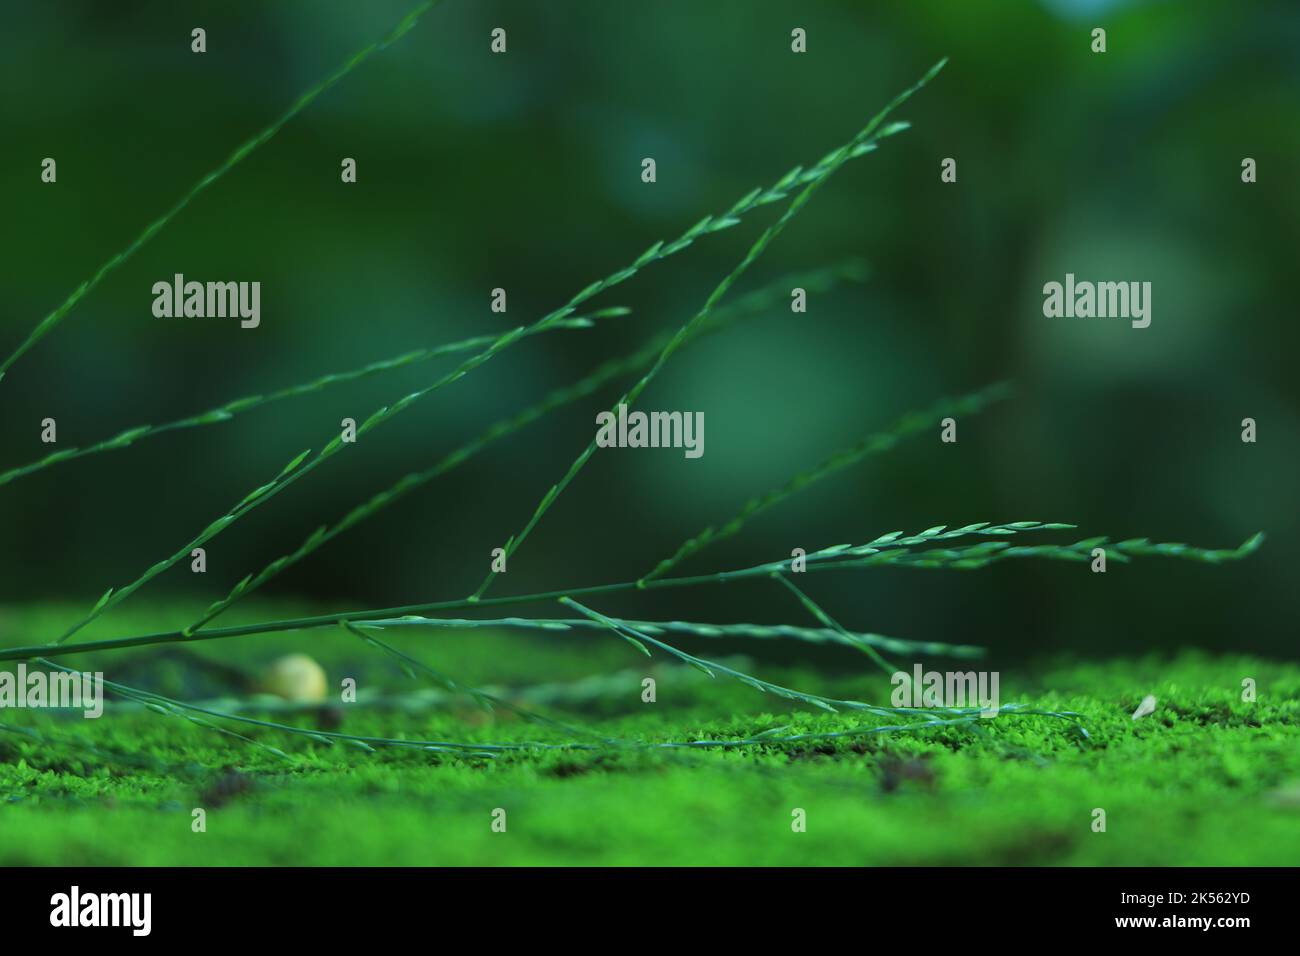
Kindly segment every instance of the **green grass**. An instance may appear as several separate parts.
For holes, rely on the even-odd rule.
[[[0,864],[863,863],[1287,863],[1295,857],[1299,669],[1269,662],[1194,657],[1035,668],[1003,674],[1001,715],[982,721],[973,707],[925,711],[887,707],[889,655],[944,651],[848,630],[795,581],[788,556],[712,573],[667,576],[667,572],[810,484],[927,429],[951,410],[973,415],[1006,392],[1001,385],[906,416],[743,504],[729,521],[702,531],[633,581],[571,586],[541,594],[486,597],[493,573],[471,595],[394,609],[275,608],[246,599],[271,579],[345,531],[498,440],[628,373],[635,377],[613,404],[633,404],[675,352],[698,336],[780,301],[791,279],[726,304],[731,289],[838,168],[908,127],[885,119],[943,68],[942,60],[843,145],[646,251],[531,323],[476,339],[410,352],[155,426],[143,426],[0,473],[0,485],[76,458],[119,449],[170,430],[216,424],[253,409],[443,355],[473,353],[430,383],[376,410],[355,429],[358,437],[478,368],[523,338],[628,314],[621,306],[579,314],[591,299],[766,205],[789,201],[685,324],[494,426],[426,471],[406,475],[200,611],[197,607],[126,601],[214,537],[346,448],[340,434],[301,454],[176,550],[77,616],[64,606],[15,608],[0,624],[0,660],[107,672],[117,699],[98,722],[45,712],[0,712]],[[882,534],[864,544],[827,546],[806,555],[809,572],[900,573],[899,568],[973,570],[1014,557],[1086,563],[1100,546],[1112,562],[1165,557],[1214,563],[1252,555],[1263,536],[1224,551],[1136,539],[1049,540],[1073,525],[1019,521]],[[791,619],[776,631],[712,633],[698,625],[663,627],[617,618],[617,593],[713,585],[747,577],[789,590]],[[0,376],[120,264],[204,190],[354,66],[410,30],[428,2],[302,97],[279,122],[248,142],[40,323],[0,367]],[[357,679],[361,701],[302,708],[250,695],[265,664],[290,648],[309,652],[326,666],[334,694],[342,677]],[[777,637],[819,642],[846,655],[833,674],[753,659]],[[592,439],[502,547],[510,560],[597,451]],[[505,624],[411,621],[411,615],[540,604],[543,618]],[[861,277],[860,267],[809,274],[805,286]],[[1153,716],[1134,722],[1128,715],[1148,692],[1161,700]],[[1260,702],[1239,701],[1241,677],[1259,680]],[[658,702],[641,702],[642,677],[658,680]],[[190,810],[207,810],[207,833],[192,833]],[[1109,832],[1091,832],[1095,807],[1107,810]],[[491,831],[493,809],[508,811],[508,833]],[[791,831],[792,809],[807,812],[807,833]]]
[[[384,748],[371,753],[252,727],[239,731],[284,751],[290,761],[178,719],[115,703],[98,722],[25,711],[6,711],[0,741],[0,865],[31,864],[1048,864],[1293,864],[1300,855],[1300,666],[1187,652],[1176,658],[1053,664],[1002,675],[1003,700],[1080,713],[1091,736],[1081,739],[1052,717],[1004,716],[972,728],[946,728],[720,751],[531,751],[484,757]],[[650,740],[744,737],[776,726],[807,733],[838,732],[864,723],[861,715],[817,712],[637,651],[595,630],[568,633],[441,629],[436,632],[392,629],[385,641],[524,706],[552,708],[612,736]],[[287,713],[283,705],[261,717],[355,734],[476,741],[564,741],[573,735],[438,691],[341,631],[329,630],[199,645],[69,659],[76,667],[105,667],[108,678],[235,708],[241,681],[281,652],[306,649],[325,665],[333,686],[344,676],[356,676],[363,694],[357,704]],[[834,677],[807,668],[774,666],[736,656],[734,640],[722,658],[771,680],[836,697],[885,698],[886,679],[848,647]],[[68,617],[65,607],[10,612],[19,633]],[[190,608],[123,614],[126,626],[156,627]],[[1160,701],[1154,715],[1134,722],[1129,715],[1148,692]],[[640,679],[657,678],[658,702],[640,702]],[[190,832],[190,810],[208,809],[207,833]],[[1257,680],[1259,701],[1240,701],[1241,678]],[[491,833],[491,812],[506,808],[508,832]],[[807,833],[791,832],[791,809],[807,811]],[[1090,831],[1094,807],[1107,810],[1107,833]],[[720,656],[698,638],[693,652]]]
[[[619,401],[631,404],[676,351],[717,322],[721,300],[818,190],[846,162],[876,150],[880,142],[909,129],[908,122],[885,122],[892,112],[933,79],[947,63],[942,59],[911,86],[896,96],[845,144],[831,151],[809,169],[797,165],[773,185],[750,190],[721,215],[706,215],[671,242],[656,241],[630,264],[586,285],[563,305],[528,324],[506,331],[435,381],[379,408],[357,426],[351,440],[357,440],[428,396],[468,375],[523,338],[571,326],[578,309],[591,299],[628,280],[646,268],[690,247],[697,239],[739,225],[743,217],[768,204],[790,200],[782,215],[759,235],[741,261],[716,286],[699,311],[670,337],[649,367]],[[172,554],[155,563],[127,585],[107,588],[84,617],[65,629],[53,643],[62,644],[231,526],[347,448],[343,434],[336,432],[314,455],[310,447],[289,460],[271,480],[259,485]],[[327,541],[331,530],[322,525],[295,554],[283,557],[255,577],[250,573],[186,631],[195,630],[243,598],[282,569]],[[596,451],[594,438],[559,481],[543,496],[525,527],[503,544],[507,558],[513,554]],[[103,270],[42,322],[0,369],[0,374],[60,320],[97,281]],[[409,30],[429,3],[413,11],[386,40],[358,54],[334,76],[341,77],[357,63]],[[114,450],[153,433],[149,426],[139,426],[93,447],[86,453]],[[7,481],[81,454],[74,448],[64,457],[54,456],[5,472]],[[402,489],[400,485],[362,505],[341,523],[371,514]],[[370,366],[325,378],[345,381],[368,374]],[[329,79],[303,98],[281,123],[333,81]],[[222,169],[223,173],[261,141],[247,143]],[[468,600],[477,602],[495,578],[490,574]],[[107,265],[105,271],[143,243],[143,237]],[[299,388],[312,392],[322,387],[317,379]],[[209,180],[203,180],[173,212],[177,211]],[[159,230],[172,218],[170,213],[149,228]],[[262,134],[268,139],[278,126]],[[190,423],[174,424],[169,427],[190,427]]]

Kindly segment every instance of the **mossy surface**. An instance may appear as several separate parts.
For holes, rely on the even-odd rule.
[[[411,749],[362,750],[234,724],[231,728],[285,752],[290,759],[178,718],[112,703],[99,721],[25,710],[0,714],[0,864],[362,865],[631,864],[944,864],[1293,865],[1300,862],[1300,665],[1186,652],[1172,658],[1047,663],[1002,673],[1001,700],[1079,712],[1090,737],[1084,741],[1059,719],[1003,715],[972,730],[947,728],[731,751],[548,751],[473,758]],[[777,727],[814,732],[872,725],[872,717],[818,713],[656,658],[649,662],[613,636],[485,631],[439,632],[389,631],[384,640],[455,676],[526,703],[551,698],[565,705],[537,708],[615,737],[645,741],[740,737]],[[72,667],[103,670],[108,679],[187,700],[245,700],[259,670],[281,653],[305,651],[325,665],[332,688],[349,675],[361,686],[361,702],[291,713],[245,710],[250,715],[361,735],[485,742],[564,741],[573,735],[436,694],[351,635],[332,629],[63,659]],[[689,643],[699,656],[739,661],[768,680],[833,696],[886,702],[889,684],[861,658],[847,655],[838,675],[737,657],[743,643]],[[0,644],[43,639],[69,616],[66,607],[6,611]],[[155,630],[174,625],[175,608],[122,612],[87,636]],[[1134,722],[1130,715],[1147,693],[1158,699],[1155,713]],[[641,702],[641,679],[657,679],[657,703]],[[191,810],[207,810],[207,832],[191,832]],[[292,609],[255,603],[248,613],[265,618]],[[807,832],[791,831],[794,808],[806,811]],[[1240,700],[1247,676],[1257,681],[1257,701]],[[1106,811],[1106,833],[1092,832],[1094,808]],[[492,832],[492,813],[506,810],[507,832]],[[927,668],[975,668],[932,661]]]

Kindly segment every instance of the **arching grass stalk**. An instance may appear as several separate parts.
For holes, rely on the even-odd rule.
[[[579,706],[597,700],[626,699],[628,689],[646,675],[641,671],[625,670],[604,672],[569,681],[548,681],[518,685],[485,684],[478,689],[528,707],[550,707]],[[421,682],[418,686],[407,689],[380,690],[372,688],[358,691],[356,700],[348,705],[348,711],[372,710],[377,711],[414,712],[445,708],[464,703],[465,695],[428,682]],[[321,702],[311,700],[290,700],[257,693],[249,695],[231,694],[190,701],[213,710],[237,713],[320,715]],[[675,679],[703,677],[684,665],[665,665],[659,671],[671,673]],[[143,706],[133,702],[124,702],[115,709],[122,713],[143,710]]]
[[[167,716],[179,716],[194,724],[258,747],[285,761],[295,762],[294,758],[278,749],[214,723],[203,716],[200,709],[104,679],[103,686],[122,697],[139,703],[152,712]],[[79,673],[72,669],[45,659],[38,658],[32,661],[40,666],[70,674]],[[210,714],[219,718],[222,714]]]
[[[175,205],[148,226],[128,247],[105,262],[93,275],[74,290],[62,304],[44,318],[0,365],[0,381],[14,363],[64,319],[76,304],[93,290],[103,279],[126,261],[167,225],[194,199],[277,133],[283,126],[325,92],[372,56],[398,40],[413,28],[421,16],[442,0],[423,0],[404,17],[386,36],[355,53],[329,76],[301,95],[281,117],[233,151],[222,164],[199,180]]]
[[[940,726],[961,726],[980,720],[979,708],[892,709],[863,705],[851,709],[867,711],[875,710],[890,716],[921,715],[925,720],[889,726],[860,727],[825,733],[782,735],[783,727],[773,728],[756,735],[730,740],[660,741],[649,742],[608,739],[593,741],[487,743],[408,739],[358,735],[306,728],[220,711],[105,680],[103,686],[118,696],[128,699],[159,715],[181,717],[199,726],[256,746],[284,760],[296,763],[296,758],[275,747],[216,724],[214,720],[229,721],[264,730],[277,731],[325,745],[343,743],[370,753],[379,747],[404,748],[476,758],[492,758],[506,754],[540,751],[617,751],[699,749],[750,746],[776,746],[815,740],[825,740],[891,732],[912,732]],[[1077,728],[1078,715],[1011,704],[1002,706],[1000,714],[1050,717],[1069,721]],[[783,689],[727,668],[724,672],[771,692]],[[39,656],[31,662],[50,669],[72,674],[77,672]],[[834,710],[833,703],[855,704],[818,697],[821,709]],[[814,694],[788,698],[813,704]]]
[[[880,716],[911,712],[893,708],[884,708],[858,701],[835,699],[800,691],[763,680],[712,660],[706,660],[687,653],[643,631],[593,610],[568,597],[558,599],[561,603],[604,625],[611,631],[631,644],[648,657],[653,656],[645,644],[650,644],[711,677],[721,674],[732,678],[756,690],[832,712],[842,709],[860,711]]]
[[[809,705],[830,712],[845,710],[861,712],[884,717],[911,716],[954,718],[978,717],[982,712],[979,707],[949,707],[915,708],[885,707],[852,700],[832,698],[800,691],[766,681],[713,660],[706,660],[687,653],[645,632],[606,616],[567,597],[560,597],[559,602],[602,624],[649,657],[651,653],[645,645],[650,644],[712,678],[720,674],[730,677],[762,693],[769,693],[788,700]],[[1071,719],[1080,716],[1074,713],[1028,709],[1012,704],[1010,713],[1039,715]]]
[[[829,615],[807,595],[780,572],[774,572],[771,576],[794,594],[805,608],[833,633],[837,634],[846,640],[851,640],[851,634]],[[865,654],[887,675],[895,674],[899,669],[884,658],[871,644],[863,642],[855,645]]]
[[[440,476],[463,464],[493,443],[533,423],[551,412],[588,396],[628,371],[648,365],[661,351],[668,338],[663,335],[635,353],[604,363],[591,374],[574,384],[554,391],[542,401],[509,418],[498,421],[472,440],[449,453],[430,468],[404,476],[398,482],[359,505],[334,524],[317,528],[295,551],[274,560],[259,572],[241,579],[227,596],[213,603],[187,630],[195,632],[276,576],[294,565],[339,535]],[[744,297],[731,306],[715,313],[712,322],[698,330],[698,335],[714,332],[741,318],[758,313],[772,305],[780,295],[787,294],[791,282],[811,290],[828,290],[840,279],[860,280],[865,277],[865,268],[859,260],[851,260],[839,265],[790,276]]]
[[[312,380],[261,395],[244,396],[199,413],[159,425],[134,426],[104,440],[85,447],[60,450],[31,463],[0,472],[0,486],[66,461],[109,451],[125,449],[145,440],[168,432],[223,423],[242,414],[288,399],[318,392],[331,387],[438,358],[485,347],[495,341],[498,335],[482,335],[374,361],[355,369],[322,375]],[[802,287],[810,293],[828,291],[842,281],[864,282],[869,271],[864,261],[852,257],[832,266],[790,274],[742,297],[732,305],[718,310],[704,332],[714,332],[740,317],[756,314],[787,300],[789,288]],[[650,363],[667,341],[666,333],[655,338],[655,345],[606,364],[600,378],[591,377],[568,389],[595,388],[620,373]],[[551,329],[587,329],[599,320],[631,314],[627,307],[617,306],[599,309],[554,323]],[[565,401],[576,400],[580,393]]]
[[[908,548],[874,552],[852,549],[841,553],[866,556],[850,560],[826,561],[818,570],[837,570],[889,565],[929,569],[976,570],[1006,559],[1033,558],[1085,562],[1093,559],[1093,549],[1103,548],[1108,560],[1125,563],[1138,556],[1168,556],[1212,564],[1241,559],[1257,551],[1264,538],[1263,532],[1254,535],[1240,546],[1232,549],[1206,549],[1179,543],[1154,544],[1145,538],[1114,542],[1103,536],[1083,540],[1067,545],[1013,546],[1004,541],[991,541],[956,549],[931,549],[918,551]]]
[[[739,224],[743,215],[768,203],[780,201],[799,186],[805,187],[800,197],[808,196],[808,187],[819,182],[845,162],[875,149],[879,141],[909,128],[905,123],[892,123],[830,153],[808,172],[797,166],[772,187],[755,189],[739,200],[722,217],[706,216],[671,243],[656,242],[629,266],[588,285],[565,304],[529,326],[520,326],[496,338],[491,344],[430,385],[377,410],[356,428],[357,438],[408,408],[419,400],[466,375],[520,339],[550,329],[572,317],[584,302],[637,274],[643,268],[688,248],[697,238]],[[152,566],[140,578],[123,588],[107,590],[88,615],[62,634],[54,643],[61,643],[144,585],[148,581],[187,556],[193,550],[318,467],[343,447],[342,436],[338,434],[309,462],[310,449],[297,456],[273,480],[251,491],[236,507],[212,523],[201,534],[170,557]],[[945,61],[941,61],[915,86],[899,96],[880,114],[881,118],[939,70]],[[681,329],[668,348],[680,347],[685,337]]]
[[[345,447],[341,432],[335,435],[315,457],[308,460],[312,449],[307,449],[292,460],[269,482],[254,489],[235,506],[171,556],[153,565],[137,579],[121,589],[110,588],[99,600],[88,615],[64,632],[55,643],[61,643],[128,597],[155,577],[190,555],[193,549],[200,547],[245,515],[264,504],[292,484],[311,472]],[[440,378],[428,387],[409,394],[391,406],[382,407],[356,427],[355,436],[358,440],[374,428],[403,411],[412,404],[436,390],[457,380],[527,334],[529,330],[519,327],[499,337],[486,349],[460,364],[456,369]]]
[[[432,348],[416,350],[370,363],[357,369],[324,375],[310,381],[262,395],[248,396],[232,400],[209,410],[157,426],[145,425],[129,428],[110,438],[85,447],[60,450],[34,462],[0,473],[0,486],[60,463],[103,452],[125,449],[140,441],[173,431],[217,424],[228,421],[236,416],[286,399],[322,391],[326,388],[441,357],[481,348],[494,342],[498,335],[482,335]],[[596,320],[629,314],[626,307],[612,307],[565,320],[553,328],[588,329]]]
[[[578,707],[596,701],[627,703],[629,688],[637,686],[651,673],[662,681],[670,680],[676,689],[713,680],[689,665],[662,662],[649,671],[639,665],[612,671],[602,671],[574,679],[510,685],[484,684],[476,689],[522,706],[551,708]],[[412,689],[398,690],[359,689],[356,700],[348,705],[348,711],[369,710],[403,712],[417,712],[450,707],[465,700],[465,695],[428,682]],[[320,701],[283,699],[262,693],[248,695],[231,694],[187,702],[215,711],[235,713],[320,715]],[[114,710],[120,713],[132,713],[145,710],[144,705],[135,701],[122,701]],[[719,659],[739,668],[749,660],[743,654]],[[580,619],[606,635],[608,628],[594,621]]]
[[[678,633],[707,638],[791,639],[812,643],[835,643],[859,649],[864,645],[899,653],[967,658],[977,658],[984,655],[985,649],[977,646],[906,640],[870,633],[854,632],[829,628],[810,628],[787,625],[716,624],[676,621],[643,621],[614,617],[615,622],[652,634]],[[556,631],[578,628],[605,628],[605,624],[586,618],[551,619],[513,618],[474,620],[454,618],[432,618],[414,615],[399,618],[368,620],[365,624],[386,628],[408,626],[453,629],[511,628]]]
[[[1026,521],[995,525],[982,522],[949,531],[942,525],[908,537],[894,531],[862,546],[836,545],[806,555],[806,572],[864,569],[884,565],[933,569],[975,569],[1001,559],[1024,557],[1087,562],[1093,548],[1105,543],[1109,559],[1123,561],[1130,557],[1161,556],[1212,564],[1244,558],[1258,549],[1264,536],[1259,532],[1235,549],[1208,549],[1182,544],[1154,544],[1143,538],[1107,544],[1108,537],[1086,539],[1070,545],[1010,547],[1006,541],[990,541],[962,549],[912,549],[912,544],[926,544],[968,535],[1006,535],[1073,528],[1074,525]],[[788,569],[789,558],[739,569],[677,578],[663,578],[643,583],[636,580],[469,601],[462,599],[337,613],[209,629],[194,633],[174,631],[68,644],[54,643],[0,649],[0,661],[200,640],[206,640],[334,626],[345,620],[358,622],[479,607],[493,607],[545,602],[567,597],[614,594],[638,589],[655,590],[726,583],[771,575]]]
[[[652,367],[613,406],[616,414],[620,405],[632,405],[677,350],[694,335],[696,330],[709,316],[731,287],[765,251],[828,178],[848,161],[858,148],[869,143],[890,113],[933,78],[945,66],[946,60],[941,60],[911,87],[897,96],[846,144],[823,159],[825,170],[822,175],[806,183],[776,222],[767,228],[751,246],[742,260],[712,291],[699,311],[669,341]],[[554,503],[598,449],[594,436],[562,478],[543,496],[532,516],[522,530],[508,539],[503,548],[507,560],[512,557]],[[497,576],[490,571],[471,598],[477,602]],[[883,128],[879,135],[886,135],[889,130],[902,131],[908,124],[896,123]]]
[[[497,753],[515,750],[548,749],[570,749],[570,745],[526,744],[465,744],[443,741],[412,741],[393,738],[371,737],[320,730],[312,730],[220,711],[185,702],[104,679],[104,687],[122,697],[142,704],[150,711],[166,716],[181,716],[203,727],[232,733],[201,718],[221,719],[267,730],[280,731],[326,745],[341,742],[372,752],[375,745],[461,752],[471,756],[493,756]],[[290,761],[295,760],[284,752],[238,734],[232,735],[247,742],[256,743],[276,755]],[[43,658],[32,658],[33,662],[42,666],[68,673],[76,672]],[[599,745],[588,745],[587,749],[594,749]]]
[[[926,410],[908,412],[886,430],[868,435],[852,446],[839,450],[812,468],[797,474],[780,487],[763,495],[751,498],[733,518],[719,528],[710,527],[684,542],[672,556],[661,561],[640,580],[648,581],[658,577],[708,546],[737,534],[750,519],[766,511],[807,487],[856,463],[871,455],[892,449],[902,439],[930,428],[949,416],[978,414],[990,405],[1007,397],[1011,390],[1009,383],[996,383],[979,391],[954,400],[943,400]]]

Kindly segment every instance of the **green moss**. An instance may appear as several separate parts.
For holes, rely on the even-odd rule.
[[[981,732],[950,728],[730,751],[539,751],[480,758],[388,748],[372,753],[243,726],[237,730],[287,752],[291,761],[177,718],[112,706],[98,722],[27,711],[0,712],[0,800],[0,864],[1152,864],[1295,864],[1300,855],[1300,666],[1186,652],[1176,658],[1057,664],[1002,675],[1002,699],[1082,714],[1091,737],[1083,741],[1059,719],[1005,716],[980,724]],[[657,740],[740,737],[778,726],[814,733],[871,724],[859,715],[815,713],[686,668],[645,660],[620,640],[597,632],[560,636],[477,631],[440,633],[390,632],[385,639],[459,678],[509,688],[555,681],[535,694],[573,698],[563,716],[624,739]],[[185,699],[240,692],[239,682],[288,649],[307,650],[324,664],[334,685],[344,675],[358,678],[364,703],[272,718],[366,735],[495,742],[572,740],[564,731],[428,696],[387,658],[340,631],[310,633],[112,654],[72,664]],[[744,661],[768,679],[833,696],[885,700],[887,683],[847,651],[852,677]],[[46,608],[20,612],[11,644],[54,631],[69,611]],[[188,608],[154,608],[132,621],[124,608],[118,627],[159,627]],[[1134,722],[1129,716],[1146,693],[1158,698],[1156,713]],[[658,703],[640,702],[640,678],[658,678]],[[207,810],[207,833],[191,833],[193,807]],[[1258,701],[1240,701],[1245,676],[1258,682]],[[793,808],[807,811],[807,832],[791,832]],[[507,810],[508,832],[492,833],[491,813]],[[1091,831],[1094,807],[1107,811],[1106,833]],[[701,641],[704,656],[729,656]]]

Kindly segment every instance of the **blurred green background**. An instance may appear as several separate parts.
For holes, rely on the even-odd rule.
[[[903,637],[988,644],[998,665],[1064,650],[1088,656],[1199,646],[1289,656],[1295,652],[1297,523],[1296,248],[1300,7],[1293,3],[849,2],[446,2],[407,36],[344,80],[210,190],[80,305],[0,382],[0,445],[5,469],[44,456],[39,421],[55,417],[63,449],[407,351],[528,323],[661,240],[848,140],[875,111],[945,54],[950,66],[900,112],[915,127],[837,173],[742,281],[741,293],[789,272],[862,256],[873,278],[812,299],[804,316],[779,308],[678,353],[642,399],[642,408],[703,410],[707,451],[695,461],[674,450],[600,452],[513,560],[495,595],[633,579],[706,525],[728,519],[745,500],[913,408],[1010,378],[1015,398],[961,423],[956,446],[927,433],[810,489],[686,566],[689,572],[742,566],[898,529],[1029,519],[1078,523],[1081,533],[1233,547],[1259,529],[1270,536],[1254,558],[1220,567],[1151,559],[1090,575],[1086,565],[1010,562],[972,575],[895,569],[811,577],[806,586],[845,626]],[[410,0],[298,3],[7,3],[0,41],[0,193],[4,198],[0,350],[7,354],[46,313],[243,141],[410,8]],[[184,543],[298,453],[445,373],[448,363],[426,363],[46,471],[0,488],[0,602],[68,601],[68,622]],[[602,296],[635,312],[594,329],[531,338],[387,424],[212,541],[204,578],[181,563],[141,593],[204,605],[358,503],[540,397],[688,319],[778,210],[773,206]],[[463,597],[594,433],[594,416],[619,394],[614,390],[550,416],[355,529],[267,586],[265,595],[355,609]],[[612,598],[601,610],[659,619],[804,623],[790,594],[761,582]],[[1041,286],[1069,272],[1082,279],[1151,281],[1153,324],[1043,318]],[[179,271],[192,279],[261,281],[263,323],[153,317],[151,285]],[[509,53],[490,54],[489,30],[507,28]],[[357,158],[359,183],[339,183],[341,158]],[[489,311],[490,289],[508,290],[509,314]],[[791,28],[807,29],[808,54],[790,53]],[[1108,29],[1108,53],[1089,51],[1092,27]],[[57,158],[58,184],[38,180],[43,157]],[[942,158],[958,159],[958,183],[939,182]],[[1241,184],[1240,161],[1257,159],[1259,183]],[[207,29],[208,53],[190,53],[192,27]],[[1257,419],[1259,442],[1241,443],[1240,420]],[[644,156],[657,159],[658,183],[640,182]],[[800,645],[761,652],[806,657]]]

